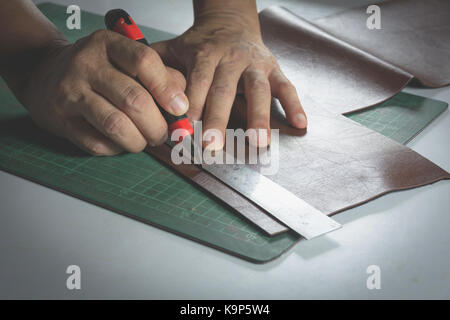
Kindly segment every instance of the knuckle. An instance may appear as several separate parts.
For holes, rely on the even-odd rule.
[[[70,106],[74,106],[84,104],[83,102],[85,101],[85,95],[80,92],[76,90],[73,90],[73,91],[66,95],[66,103]]]
[[[142,112],[143,109],[147,100],[147,92],[143,89],[137,86],[129,86],[124,90],[122,103],[120,107],[124,110],[128,112],[138,113]]]
[[[68,74],[77,75],[75,74],[81,75],[94,72],[98,72],[98,57],[100,53],[98,51],[94,53],[88,48],[80,48],[74,55],[72,59],[70,64],[70,68]]]
[[[161,80],[153,84],[152,88],[151,86],[151,91],[154,95],[158,97],[163,96],[171,96],[170,90],[172,87],[172,83],[168,83],[167,80]]]
[[[202,70],[198,68],[194,68],[196,69],[193,69],[190,75],[190,81],[196,85],[202,88],[208,88],[210,84],[210,77]]]
[[[285,81],[280,82],[278,86],[279,91],[281,95],[286,95],[291,94],[294,90],[294,93],[296,89],[295,88],[290,81],[285,80]]]
[[[57,85],[56,90],[56,94],[54,95],[56,104],[60,105],[65,103],[67,95],[70,94],[70,90],[69,86],[66,82],[62,81]]]
[[[86,150],[92,155],[97,156],[102,156],[107,154],[107,151],[105,147],[101,142],[95,141],[87,141],[85,145]]]
[[[81,67],[83,67],[89,65],[91,59],[90,59],[89,55],[88,50],[85,49],[81,49],[77,52],[76,52],[72,60],[72,64],[71,66],[78,69]]]
[[[210,89],[210,94],[216,96],[220,98],[230,98],[234,97],[234,90],[230,87],[226,85],[212,85]]]
[[[208,127],[215,128],[226,126],[227,122],[228,122],[226,117],[225,117],[221,114],[213,113],[215,114],[209,114],[204,120],[205,124],[209,125],[208,126]]]
[[[208,58],[212,55],[214,51],[214,47],[213,45],[209,43],[206,43],[202,45],[195,51],[194,56],[194,60],[196,61],[200,61],[206,58]]]
[[[140,142],[135,142],[134,145],[130,146],[129,147],[129,152],[133,153],[137,153],[142,152],[145,148],[147,144],[145,140],[141,139],[143,140]]]
[[[262,78],[253,78],[248,81],[248,89],[252,91],[266,91],[270,90],[270,86],[267,80]]]
[[[87,37],[79,40],[75,43],[76,50],[74,55],[72,59],[72,66],[75,67],[78,72],[80,68],[87,67],[91,67],[93,70],[98,69],[97,61],[100,59],[105,60],[106,58],[106,42],[110,31],[106,30],[97,30]]]
[[[226,55],[223,60],[229,63],[241,63],[244,61],[250,60],[249,59],[250,57],[249,52],[243,50],[239,48],[235,48],[231,47],[226,54]]]
[[[85,96],[81,90],[77,88],[67,81],[61,81],[57,86],[56,91],[53,102],[59,107],[67,105],[73,105],[81,103],[85,98]]]
[[[108,136],[121,136],[125,130],[128,124],[126,116],[119,112],[115,111],[116,112],[113,112],[108,116],[106,118],[103,125],[105,132]]]
[[[149,47],[145,46],[141,46],[143,47],[138,51],[136,59],[136,67],[139,69],[143,69],[147,68],[157,62],[158,58],[158,56],[157,52]]]
[[[168,135],[167,127],[165,125],[161,125],[154,129],[153,131],[147,139],[148,144],[153,147],[156,146],[163,144],[167,139]]]
[[[89,37],[89,39],[93,42],[97,43],[100,41],[104,41],[108,36],[110,31],[102,29],[101,29],[94,31]]]

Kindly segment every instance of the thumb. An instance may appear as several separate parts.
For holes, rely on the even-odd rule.
[[[182,91],[185,91],[186,87],[186,80],[183,74],[177,70],[170,67],[167,67],[168,72]]]

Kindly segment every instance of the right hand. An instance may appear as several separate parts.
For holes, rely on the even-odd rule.
[[[20,95],[20,99],[27,108],[34,121],[41,127],[69,140],[92,155],[115,155],[124,150],[135,153],[143,150],[147,144],[154,146],[163,143],[167,137],[168,126],[155,103],[158,102],[162,108],[175,115],[184,114],[188,108],[188,100],[184,93],[185,87],[185,79],[181,73],[164,65],[159,56],[153,49],[111,31],[101,30],[72,44],[65,43],[54,46],[31,73],[29,81]]]

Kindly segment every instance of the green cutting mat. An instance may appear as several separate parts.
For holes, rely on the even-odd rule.
[[[434,119],[438,116],[448,107],[447,103],[440,101],[406,93],[400,91],[397,95],[383,103],[371,108],[347,114],[345,115],[351,119],[400,143],[405,144],[413,138],[419,133]]]
[[[83,153],[64,140],[51,136],[35,127],[28,116],[26,111],[13,96],[2,80],[0,83],[0,168],[18,175],[145,222],[223,250],[254,262],[264,262],[274,259],[297,241],[298,237],[290,233],[286,233],[273,237],[266,236],[227,207],[216,201],[155,160],[145,153],[127,154],[111,157],[93,157]],[[390,130],[380,127],[382,133],[395,132],[394,138],[407,136],[412,137],[431,120],[446,108],[445,103],[406,94],[401,94],[396,97],[376,108],[350,115],[352,119],[369,126],[375,123],[389,123]],[[41,4],[40,8],[71,41],[103,27],[103,20],[101,16],[82,12],[82,30],[69,31],[65,27],[66,16],[65,7],[51,4]],[[171,34],[148,28],[142,28],[145,35],[151,42],[171,38]],[[405,109],[412,110],[411,117],[404,120]],[[415,126],[404,123],[422,124],[417,131]],[[390,121],[396,117],[398,121]]]
[[[262,262],[274,259],[298,240],[294,235],[287,233],[272,238],[264,235],[225,206],[214,200],[145,153],[127,154],[111,157],[93,157],[79,151],[68,142],[48,134],[38,129],[27,115],[26,111],[16,100],[9,91],[4,82],[0,80],[0,168],[10,172],[107,208],[224,250],[255,262]]]

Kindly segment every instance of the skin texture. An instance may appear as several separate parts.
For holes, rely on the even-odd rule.
[[[180,36],[174,39],[153,44],[152,47],[159,53],[166,64],[183,71],[186,75],[187,81],[186,93],[190,102],[190,107],[187,114],[191,120],[203,120],[204,139],[212,135],[207,132],[216,128],[223,137],[236,93],[244,94],[247,104],[247,128],[264,129],[259,132],[270,132],[270,106],[271,96],[279,99],[286,113],[287,119],[292,126],[304,129],[307,125],[306,116],[301,105],[295,88],[284,75],[274,57],[264,44],[261,37],[255,1],[240,0],[232,1],[207,0],[209,1],[194,1],[195,22],[193,26]],[[270,142],[270,135],[266,137],[256,137],[248,142],[261,147]],[[221,149],[224,143],[223,139],[216,139],[208,144],[211,149]]]
[[[0,73],[15,94],[28,110],[33,120],[41,127],[57,135],[68,139],[81,148],[94,155],[113,155],[123,151],[134,152],[142,151],[147,144],[154,145],[163,143],[167,136],[167,124],[154,102],[158,102],[168,112],[177,115],[184,114],[188,108],[188,101],[185,93],[185,80],[181,73],[164,65],[159,56],[153,49],[110,31],[100,30],[72,44],[68,43],[64,38],[30,1],[24,0],[0,1],[0,29],[9,31],[0,34],[0,56]]]
[[[222,0],[194,1],[195,24],[181,36],[169,41],[157,43],[150,48],[109,31],[101,30],[73,44],[68,43],[62,35],[29,0],[10,1],[0,1],[0,30],[9,30],[0,34],[0,73],[16,96],[28,110],[33,120],[41,127],[59,136],[64,137],[91,154],[98,155],[113,155],[123,151],[138,152],[144,149],[146,145],[161,145],[167,137],[167,124],[156,106],[156,102],[170,113],[177,115],[187,113],[191,120],[203,119],[205,146],[213,150],[223,148],[224,134],[236,93],[242,93],[247,101],[247,127],[259,129],[260,135],[250,136],[249,142],[257,146],[264,146],[270,143],[270,129],[270,96],[278,97],[286,112],[287,119],[293,127],[306,128],[307,122],[295,89],[281,71],[274,57],[262,42],[255,0]],[[183,71],[187,78],[187,82],[181,73],[170,67]]]
[[[55,49],[40,63],[25,92],[24,99],[32,117],[38,125],[51,131],[60,136],[64,136],[83,149],[95,155],[113,155],[125,150],[129,152],[141,152],[148,144],[152,146],[162,144],[167,138],[167,124],[157,107],[155,101],[171,114],[184,114],[188,106],[187,99],[184,94],[185,84],[184,77],[177,71],[164,66],[157,53],[146,46],[128,39],[113,32],[103,30],[96,32],[72,45],[65,45]],[[185,106],[178,110],[172,106],[180,99]],[[135,78],[140,78],[140,84]]]

